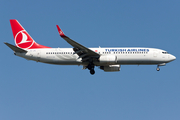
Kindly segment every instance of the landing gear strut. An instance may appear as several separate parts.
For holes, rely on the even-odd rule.
[[[159,64],[156,69],[158,71],[160,71]]]
[[[94,65],[95,64],[91,63],[86,67],[90,70],[90,74],[93,75],[95,74]]]

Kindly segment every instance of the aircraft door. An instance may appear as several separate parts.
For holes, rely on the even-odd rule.
[[[40,61],[41,55],[41,51],[39,49],[37,52],[37,61]]]
[[[153,53],[153,57],[157,57],[158,53],[159,52],[155,51]]]

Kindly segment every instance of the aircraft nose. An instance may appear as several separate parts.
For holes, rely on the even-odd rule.
[[[174,55],[171,55],[171,59],[173,62],[176,58]]]

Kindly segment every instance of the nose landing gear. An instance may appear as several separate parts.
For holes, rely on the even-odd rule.
[[[159,71],[160,71],[159,65],[158,64],[156,70]]]
[[[167,64],[165,63],[160,63],[162,64],[158,64],[156,70],[159,71],[160,71],[159,65],[160,66],[165,66]]]
[[[158,65],[156,69],[158,71],[160,71],[160,69]]]

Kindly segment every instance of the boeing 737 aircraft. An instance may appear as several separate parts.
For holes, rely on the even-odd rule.
[[[172,61],[176,59],[176,57],[163,50],[154,48],[135,47],[133,48],[126,47],[126,48],[88,48],[80,44],[66,36],[62,31],[58,25],[57,26],[58,31],[61,37],[66,41],[73,47],[71,48],[52,48],[38,44],[32,38],[17,20],[12,19],[10,22],[16,46],[13,45],[5,42],[6,45],[13,50],[15,55],[22,57],[26,59],[44,63],[60,65],[82,65],[84,70],[85,69],[89,69],[92,76],[95,72],[94,67],[97,66],[99,67],[106,72],[109,72],[120,71],[120,66],[123,65],[157,65],[157,71],[161,70],[160,69],[159,66],[163,66],[167,63]]]

